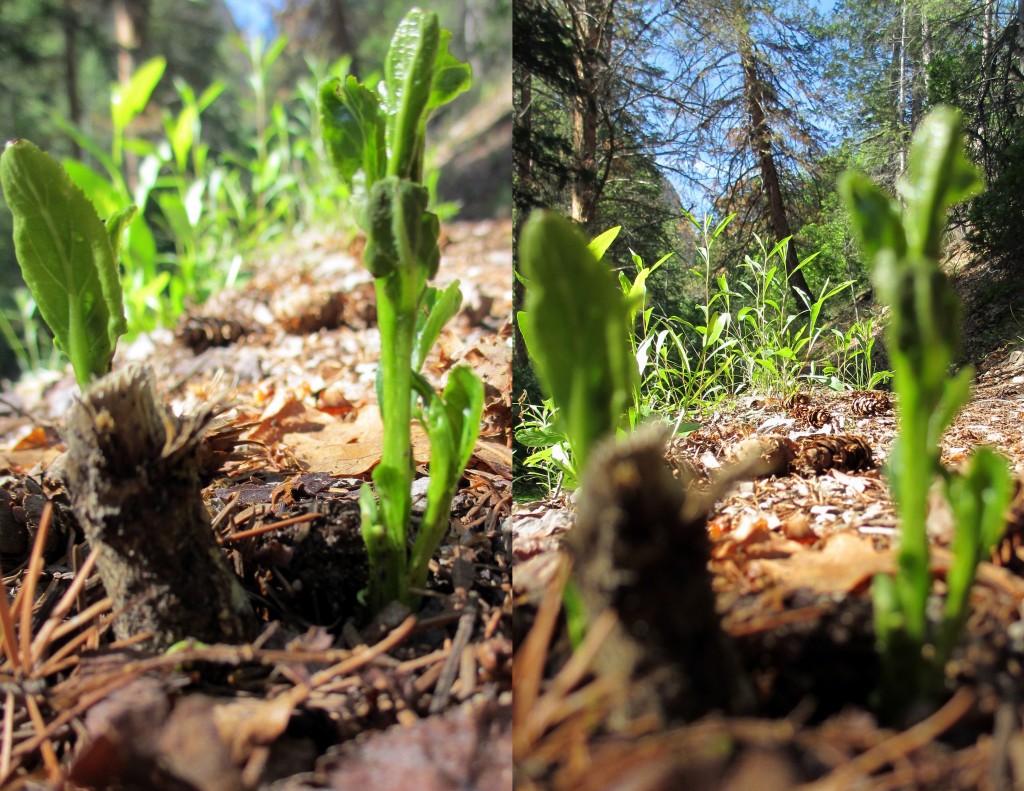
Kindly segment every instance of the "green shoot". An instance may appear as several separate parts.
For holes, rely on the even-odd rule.
[[[437,274],[440,256],[438,245],[439,219],[428,210],[428,188],[422,183],[426,122],[431,111],[447,103],[470,86],[470,68],[448,53],[449,32],[440,29],[437,14],[412,9],[397,27],[385,62],[384,97],[352,76],[327,81],[320,89],[321,127],[325,146],[334,166],[352,194],[367,241],[363,261],[375,278],[382,358],[378,374],[378,400],[384,427],[382,459],[373,476],[377,498],[366,486],[360,500],[363,532],[371,567],[369,602],[374,611],[396,599],[413,605],[425,584],[429,562],[448,526],[452,496],[476,441],[483,401],[483,385],[466,366],[452,369],[443,393],[436,393],[418,371],[448,319],[457,313],[462,299],[456,283],[441,293],[426,284]],[[411,516],[411,486],[414,473],[410,434],[414,409],[431,442],[427,504],[411,554],[407,548]]]
[[[865,177],[847,172],[839,183],[867,257],[873,261],[872,277],[879,296],[892,310],[886,334],[900,407],[900,432],[890,457],[889,476],[901,522],[897,576],[878,576],[873,587],[876,632],[884,668],[880,703],[891,715],[905,712],[912,704],[934,698],[947,659],[963,621],[966,601],[978,562],[987,555],[998,536],[1010,493],[1007,463],[989,450],[976,453],[965,475],[947,478],[946,493],[955,516],[954,565],[950,572],[943,624],[937,637],[929,626],[926,609],[932,583],[926,527],[929,491],[936,477],[944,474],[939,462],[939,439],[969,397],[972,369],[967,367],[950,377],[960,335],[960,303],[939,263],[948,206],[977,194],[983,186],[979,172],[964,154],[959,114],[950,108],[938,108],[923,120],[913,140],[907,174],[898,186],[905,205],[901,206]]]
[[[115,213],[104,226],[91,203],[54,159],[27,140],[9,141],[0,159],[0,182],[14,219],[14,238],[16,255],[24,277],[41,314],[54,334],[56,346],[70,358],[79,385],[84,388],[94,379],[108,373],[118,337],[127,330],[117,263],[124,231],[136,213],[136,206],[129,206]]]
[[[609,268],[598,260],[611,240],[602,235],[590,247],[569,222],[550,212],[534,213],[523,229],[519,248],[522,271],[527,285],[524,310],[518,314],[519,326],[541,383],[556,406],[556,426],[568,438],[576,470],[583,471],[592,448],[602,438],[614,432],[634,399],[634,383],[639,373],[632,351],[631,305]]]

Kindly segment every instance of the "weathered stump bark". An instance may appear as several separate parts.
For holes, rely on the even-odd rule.
[[[612,719],[613,726],[622,726],[640,714],[656,714],[668,720],[693,720],[714,709],[742,713],[750,703],[749,689],[734,648],[720,624],[709,570],[710,548],[706,530],[707,505],[697,499],[688,505],[683,484],[673,478],[663,454],[668,432],[660,427],[647,427],[621,442],[605,441],[593,455],[580,490],[577,520],[569,539],[579,591],[592,620],[607,608],[615,611],[619,621],[594,661],[597,672],[617,674],[630,680],[630,697]]]
[[[216,542],[201,495],[196,457],[199,438],[210,414],[182,422],[159,401],[151,371],[134,364],[110,374],[92,385],[67,414],[67,455],[64,474],[73,507],[91,546],[99,548],[98,570],[116,612],[114,634],[120,639],[150,631],[154,635],[148,646],[160,650],[190,636],[206,642],[240,642],[247,639],[256,623],[242,586],[230,570]]]

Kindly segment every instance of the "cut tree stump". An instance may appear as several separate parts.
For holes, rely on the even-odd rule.
[[[179,419],[159,400],[151,370],[132,364],[96,381],[68,412],[64,476],[72,504],[90,545],[99,549],[97,568],[115,610],[114,634],[120,640],[149,631],[153,636],[146,646],[160,651],[188,637],[207,642],[242,642],[250,638],[256,622],[242,586],[230,570],[214,536],[202,497],[196,458],[199,439],[214,409]]]

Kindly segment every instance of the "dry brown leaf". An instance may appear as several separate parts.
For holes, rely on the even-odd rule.
[[[892,573],[895,569],[895,557],[893,551],[876,551],[871,539],[853,531],[845,531],[836,534],[826,540],[821,551],[807,550],[796,552],[786,559],[763,560],[758,564],[761,570],[776,578],[779,584],[786,592],[807,589],[819,594],[834,593],[849,593],[867,584],[874,575],[881,573]]]

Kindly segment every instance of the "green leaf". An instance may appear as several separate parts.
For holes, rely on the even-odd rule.
[[[979,170],[967,157],[964,150],[960,112],[952,108],[941,106],[934,109],[923,119],[914,135],[909,154],[907,172],[897,186],[906,203],[908,243],[913,251],[933,259],[938,259],[941,253],[941,242],[946,223],[946,213],[949,206],[969,198],[982,190],[984,183]]]
[[[111,95],[111,107],[112,119],[115,129],[124,130],[138,114],[144,110],[156,86],[164,73],[166,62],[164,58],[157,57],[147,61],[138,67],[126,87],[115,86]]]
[[[412,366],[416,373],[421,370],[426,358],[447,322],[457,314],[461,308],[462,296],[458,281],[454,281],[442,293],[432,286],[427,289],[421,303],[421,312],[417,323],[416,336]]]
[[[109,241],[115,262],[117,262],[119,258],[125,231],[133,221],[138,212],[138,207],[132,204],[117,211],[108,218],[105,225]]]
[[[396,29],[385,62],[385,82],[388,98],[386,134],[390,155],[387,174],[420,181],[422,175],[423,135],[433,81],[434,67],[440,44],[440,29],[437,14],[414,8],[407,13]]]
[[[427,109],[431,110],[450,102],[461,93],[469,89],[472,81],[472,71],[469,64],[460,61],[450,54],[448,48],[452,35],[450,31],[442,29],[440,33],[439,47],[434,66],[434,70]]]
[[[428,190],[420,184],[394,176],[386,176],[372,186],[366,208],[367,244],[363,253],[364,263],[375,277],[388,277],[400,267],[410,277],[416,272],[428,280],[436,274],[440,254],[437,242],[440,228],[438,218],[426,210],[429,199]]]
[[[58,162],[27,140],[9,142],[0,159],[0,179],[8,206],[14,216],[14,238],[16,254],[23,276],[58,344],[70,357],[78,382],[83,387],[109,370],[116,340],[126,329],[121,285],[111,240],[93,205],[72,182]],[[114,221],[121,226],[123,216]]]
[[[840,193],[850,210],[850,215],[859,241],[868,260],[873,260],[880,250],[887,249],[899,257],[906,255],[907,241],[897,204],[866,176],[853,172],[845,172],[840,178],[838,186]]]
[[[615,226],[602,233],[590,241],[588,247],[597,260],[602,260],[608,249],[620,233],[622,226]]]
[[[558,407],[557,422],[568,437],[579,468],[583,469],[590,449],[600,438],[613,432],[632,399],[632,387],[638,373],[631,351],[628,306],[609,268],[597,260],[580,234],[567,221],[551,212],[536,212],[526,224],[520,239],[520,262],[529,283],[525,297],[526,313],[519,316],[540,382]]]
[[[974,452],[963,473],[951,476],[947,486],[947,498],[954,515],[954,534],[952,544],[953,562],[947,574],[947,591],[942,649],[947,657],[965,617],[970,588],[975,579],[978,563],[990,553],[1006,529],[1006,510],[1012,497],[1013,479],[1006,459],[989,448],[981,447]]]
[[[427,504],[420,529],[415,541],[409,566],[409,587],[418,588],[425,584],[429,561],[448,528],[452,500],[460,478],[473,451],[478,434],[484,399],[484,388],[481,381],[467,365],[457,365],[449,372],[447,384],[442,395],[435,393],[420,379],[420,391],[428,402],[421,418],[431,442]]]
[[[385,125],[378,99],[375,93],[360,83],[351,75],[343,81],[337,78],[325,82],[320,89],[320,118],[322,135],[326,149],[337,172],[350,188],[356,186],[356,174],[362,170],[363,176],[357,185],[368,191],[384,174],[386,165]]]

